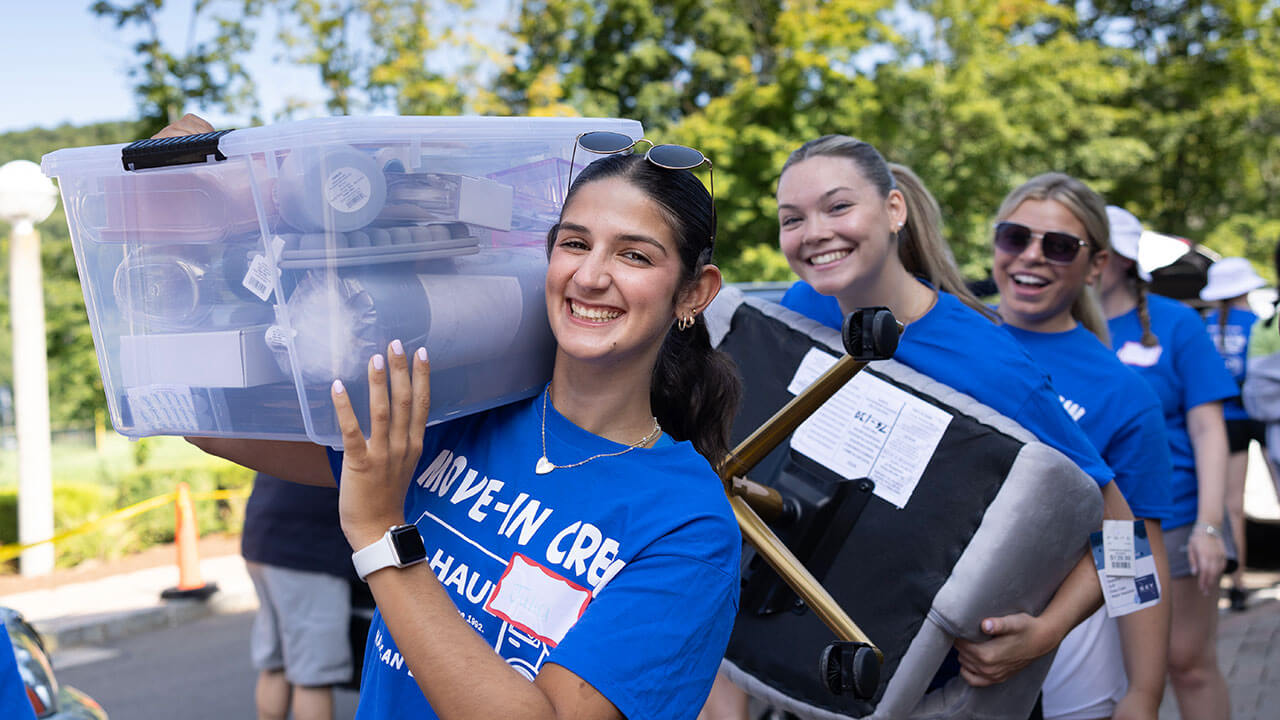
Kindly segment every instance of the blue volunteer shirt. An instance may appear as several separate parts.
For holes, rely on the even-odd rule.
[[[1213,310],[1205,318],[1205,323],[1212,342],[1222,357],[1227,369],[1231,374],[1238,388],[1243,386],[1245,380],[1250,337],[1252,329],[1258,319],[1257,315],[1248,310],[1230,307],[1224,333],[1219,321],[1219,311]],[[1228,420],[1248,420],[1249,416],[1242,405],[1238,395],[1224,401],[1224,417]]]
[[[1109,325],[1113,348],[1121,361],[1135,369],[1156,393],[1160,400],[1173,466],[1171,490],[1172,514],[1162,525],[1167,531],[1193,523],[1196,517],[1198,488],[1192,447],[1186,424],[1187,411],[1199,405],[1224,400],[1238,395],[1238,389],[1211,341],[1198,314],[1189,307],[1177,301],[1157,295],[1148,295],[1151,328],[1159,343],[1149,348],[1141,345],[1142,332],[1136,309],[1111,319]]]
[[[894,356],[897,361],[974,398],[1018,423],[1046,444],[1062,452],[1102,487],[1115,476],[1082,431],[1065,412],[1047,376],[1023,347],[998,325],[989,320],[951,294],[939,290],[936,305],[922,317],[906,327]],[[798,281],[783,296],[782,305],[838,330],[844,321],[837,300],[820,294],[804,281]]]
[[[8,634],[0,627],[0,717],[10,720],[35,720],[35,713],[31,702],[28,698],[17,664],[14,651]]]
[[[1115,474],[1117,486],[1137,518],[1163,520],[1171,517],[1170,490],[1172,466],[1160,402],[1147,383],[1125,365],[1088,329],[1080,325],[1070,331],[1057,333],[1034,332],[1006,325],[1006,329],[1028,350],[1035,361],[1047,371],[1067,413],[1075,420]]]
[[[406,518],[422,531],[428,562],[463,617],[514,670],[531,680],[547,662],[561,665],[589,683],[629,718],[695,718],[703,705],[725,649],[737,609],[741,536],[719,479],[690,443],[669,441],[537,476],[533,470],[541,453],[541,396],[427,428],[422,456],[405,501]],[[435,718],[380,614],[375,614],[366,647],[357,719]],[[546,457],[561,466],[626,448],[577,427],[546,404]],[[330,452],[335,477],[340,477],[341,453]]]

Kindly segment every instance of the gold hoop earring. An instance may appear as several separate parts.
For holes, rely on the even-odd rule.
[[[688,315],[680,318],[676,321],[676,326],[679,331],[686,331],[693,327],[695,322],[695,318],[693,314]]]

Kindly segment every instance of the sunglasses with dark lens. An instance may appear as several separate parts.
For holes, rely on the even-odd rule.
[[[650,146],[643,158],[656,166],[670,170],[694,170],[705,164],[709,171],[709,188],[712,204],[712,226],[714,234],[715,222],[714,193],[714,169],[710,160],[698,150],[686,146],[671,144],[655,144],[646,138],[633,139],[624,134],[610,131],[593,131],[580,134],[577,138],[571,156],[568,187],[572,187],[572,173],[578,147],[595,154],[608,155],[617,154],[633,150],[642,141]]]
[[[1089,244],[1085,241],[1067,232],[1053,231],[1038,233],[1023,224],[1004,221],[995,224],[994,241],[995,247],[1003,252],[1016,255],[1023,253],[1035,238],[1040,239],[1042,253],[1046,261],[1056,264],[1066,265],[1072,263],[1078,255],[1080,248]]]

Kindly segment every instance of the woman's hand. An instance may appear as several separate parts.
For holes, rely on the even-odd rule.
[[[188,113],[178,120],[164,128],[152,137],[157,138],[175,137],[212,132],[216,129],[205,120],[193,114]]]
[[[984,619],[981,628],[991,639],[979,642],[957,639],[955,643],[961,668],[961,676],[972,687],[983,687],[1003,682],[1035,660],[1052,650],[1062,639],[1046,627],[1042,619],[1024,613]]]
[[[423,435],[430,407],[429,364],[425,348],[421,348],[414,354],[412,378],[408,359],[399,339],[389,344],[387,356],[374,355],[368,365],[370,424],[370,438],[365,439],[345,388],[339,380],[335,380],[331,392],[344,445],[344,456],[340,482],[339,509],[341,525],[351,547],[358,550],[378,540],[390,527],[404,523],[404,503],[411,477],[421,455]]]
[[[1206,595],[1217,592],[1219,581],[1226,564],[1226,554],[1224,540],[1219,536],[1210,535],[1198,524],[1192,530],[1188,539],[1187,551],[1191,572],[1197,576],[1199,589]]]

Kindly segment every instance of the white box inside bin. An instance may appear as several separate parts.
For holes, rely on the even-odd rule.
[[[151,385],[175,385],[198,387],[244,388],[292,380],[281,369],[265,341],[266,325],[238,330],[141,335],[126,335],[121,337],[121,363],[122,381],[125,387],[137,387]]]
[[[513,187],[487,179],[463,176],[460,184],[458,217],[459,221],[499,230],[507,231],[511,229],[513,202]]]

